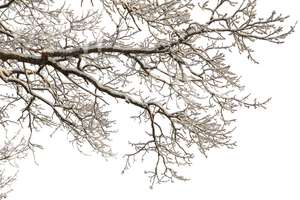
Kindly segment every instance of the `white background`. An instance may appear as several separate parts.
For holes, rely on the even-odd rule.
[[[46,145],[44,150],[36,153],[38,166],[31,159],[20,162],[20,171],[17,180],[13,186],[14,191],[9,194],[8,200],[26,199],[39,200],[68,199],[72,200],[125,199],[178,199],[231,200],[276,199],[299,200],[300,196],[300,117],[300,67],[299,60],[300,30],[298,25],[295,33],[289,37],[283,45],[273,45],[262,43],[255,44],[256,55],[260,63],[259,65],[251,64],[244,57],[234,56],[232,62],[236,71],[242,75],[242,81],[253,94],[262,98],[273,97],[266,110],[242,110],[238,115],[237,128],[234,134],[234,139],[238,142],[238,146],[233,150],[219,149],[209,152],[207,160],[200,156],[196,157],[193,166],[185,170],[185,174],[192,179],[187,182],[177,182],[170,184],[157,185],[153,190],[149,189],[149,182],[143,171],[147,166],[137,165],[123,175],[120,174],[125,161],[120,159],[121,155],[106,161],[98,155],[83,156],[68,142],[64,133],[57,133],[53,138],[49,138],[49,130],[46,129],[38,133]],[[259,14],[265,15],[273,10],[292,15],[290,23],[300,19],[300,5],[297,0],[258,0]],[[134,122],[128,120],[125,109],[115,115],[119,120],[117,125],[119,132],[113,145],[114,151],[119,151],[123,143],[119,142],[117,137],[126,137],[134,133],[142,134],[143,128]]]

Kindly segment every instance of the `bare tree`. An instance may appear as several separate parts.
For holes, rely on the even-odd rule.
[[[261,18],[256,15],[256,0],[241,0],[236,2],[229,0],[194,1],[190,0],[119,0],[81,1],[77,12],[65,3],[52,0],[2,0],[0,7],[0,33],[1,125],[5,127],[12,123],[16,126],[27,127],[30,131],[29,136],[22,131],[17,134],[20,142],[15,147],[6,142],[1,150],[0,163],[16,157],[40,146],[31,142],[31,137],[40,127],[64,128],[73,138],[73,142],[80,147],[88,143],[92,149],[104,156],[111,156],[111,149],[109,143],[110,135],[113,131],[113,121],[109,117],[109,107],[115,100],[128,102],[128,106],[136,107],[141,111],[134,117],[149,125],[142,140],[131,142],[133,151],[125,154],[126,162],[125,171],[137,158],[144,159],[145,155],[155,159],[152,168],[147,171],[152,184],[178,179],[187,179],[177,173],[178,167],[191,164],[191,160],[198,149],[204,156],[210,148],[224,147],[232,148],[236,143],[230,139],[234,126],[234,112],[242,107],[264,107],[268,100],[260,102],[243,91],[244,87],[239,82],[240,77],[232,71],[225,58],[228,53],[235,50],[257,64],[251,46],[253,42],[260,40],[280,44],[294,30],[294,26],[285,28],[280,25],[289,17],[273,12],[268,16]],[[84,9],[85,5],[91,8]]]

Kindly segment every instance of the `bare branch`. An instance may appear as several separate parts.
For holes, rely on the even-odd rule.
[[[6,8],[10,6],[15,0],[9,0],[8,2],[1,5],[0,4],[0,9]]]
[[[12,123],[29,129],[29,134],[18,132],[22,139],[19,143],[5,143],[1,151],[0,162],[14,160],[26,155],[27,151],[41,146],[32,142],[32,137],[38,129],[45,126],[65,129],[72,137],[72,141],[82,151],[87,144],[92,150],[105,156],[113,155],[109,144],[110,136],[114,131],[114,121],[110,119],[110,106],[115,100],[125,102],[130,106],[138,108],[139,112],[134,118],[147,125],[143,140],[130,141],[133,151],[125,154],[126,163],[124,169],[128,169],[137,158],[153,160],[153,167],[144,171],[149,175],[151,185],[176,179],[187,180],[187,178],[179,174],[180,166],[190,166],[198,151],[206,157],[209,149],[221,147],[233,148],[236,142],[231,140],[235,122],[234,112],[243,107],[264,108],[269,99],[260,102],[244,91],[244,87],[240,82],[241,77],[234,73],[226,60],[228,53],[236,49],[257,64],[252,48],[254,41],[264,41],[278,44],[283,43],[285,38],[294,31],[295,26],[287,27],[283,23],[289,18],[275,12],[262,19],[257,12],[255,0],[245,0],[238,2],[227,0],[202,1],[154,0],[146,1],[126,0],[104,0],[97,2],[90,1],[91,6],[90,10],[84,10],[81,2],[81,8],[75,13],[67,4],[48,0],[39,1],[28,0],[26,1],[6,1],[0,7],[0,77],[1,85],[0,126],[5,127]],[[20,112],[15,116],[8,115],[12,109]],[[198,17],[191,15],[194,11],[199,13]]]

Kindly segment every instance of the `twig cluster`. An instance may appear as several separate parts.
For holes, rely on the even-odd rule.
[[[88,11],[79,16],[65,5],[56,6],[49,0],[14,0],[0,5],[0,69],[1,87],[9,88],[10,94],[2,93],[0,98],[7,103],[1,108],[0,119],[9,122],[9,112],[16,105],[22,108],[19,116],[14,122],[28,127],[31,133],[43,126],[63,127],[73,136],[73,140],[79,147],[87,143],[96,151],[106,156],[111,155],[111,150],[108,143],[110,135],[113,131],[113,121],[109,119],[109,105],[113,99],[122,100],[140,109],[140,113],[135,117],[148,124],[145,141],[131,142],[134,152],[126,154],[126,170],[138,156],[142,158],[148,155],[156,158],[153,168],[147,171],[152,184],[176,179],[187,180],[177,173],[177,168],[184,165],[190,165],[196,148],[205,156],[209,149],[223,146],[231,148],[236,144],[231,139],[234,128],[232,115],[239,107],[264,107],[268,100],[261,102],[242,92],[244,88],[240,83],[240,77],[234,73],[226,62],[225,55],[233,49],[237,49],[242,53],[246,53],[249,59],[256,62],[251,45],[256,39],[276,43],[282,43],[286,36],[293,32],[294,26],[286,29],[279,25],[288,18],[274,12],[268,18],[259,18],[256,14],[256,0],[244,0],[237,2],[229,0],[202,1],[182,0],[101,0]],[[30,141],[30,136],[26,143],[31,150],[35,147]],[[195,17],[191,16],[193,12],[199,12]]]

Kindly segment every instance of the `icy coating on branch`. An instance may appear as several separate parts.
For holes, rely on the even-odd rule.
[[[155,158],[152,167],[145,172],[150,176],[151,185],[175,179],[187,180],[176,171],[182,166],[189,165],[197,150],[206,156],[208,149],[222,147],[232,148],[236,144],[231,139],[235,121],[232,114],[241,107],[263,107],[268,100],[260,102],[243,92],[244,87],[239,82],[240,77],[232,71],[226,60],[225,54],[235,49],[255,63],[252,46],[253,42],[260,40],[279,44],[294,30],[294,26],[285,28],[281,24],[288,18],[274,12],[264,18],[257,16],[255,0],[232,1],[228,0],[213,0],[209,1],[195,0],[116,0],[82,1],[77,10],[72,10],[67,3],[47,0],[7,0],[0,3],[0,89],[9,93],[1,92],[0,125],[5,128],[11,123],[29,128],[30,132],[29,136],[25,134],[14,153],[9,153],[14,148],[5,148],[12,145],[4,143],[0,150],[0,162],[6,162],[40,146],[32,143],[31,136],[40,128],[46,126],[57,128],[63,127],[73,138],[73,142],[80,147],[88,143],[93,150],[105,156],[111,156],[111,148],[109,144],[110,134],[114,132],[113,121],[109,116],[110,104],[116,99],[127,102],[129,106],[137,107],[141,111],[134,117],[149,125],[145,133],[145,140],[130,143],[133,151],[125,154],[126,161],[125,170],[138,158],[143,159],[147,157]],[[10,113],[15,107],[20,108],[19,116],[11,118]],[[7,141],[11,141],[11,133],[7,132]],[[82,9],[87,5],[91,9]],[[0,181],[4,180],[0,174]]]

